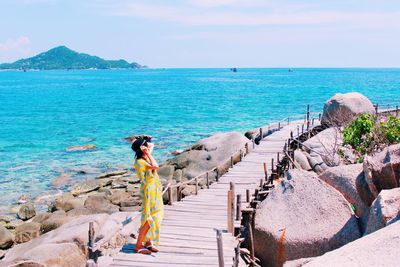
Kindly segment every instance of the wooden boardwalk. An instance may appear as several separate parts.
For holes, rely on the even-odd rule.
[[[218,266],[218,254],[215,228],[225,230],[227,229],[227,193],[230,188],[230,182],[235,183],[235,194],[241,194],[243,203],[246,199],[246,189],[253,193],[260,185],[260,180],[265,178],[264,163],[267,164],[268,172],[271,168],[271,160],[276,160],[277,152],[283,152],[283,147],[291,132],[296,132],[298,127],[304,121],[295,121],[266,137],[240,162],[233,166],[228,172],[221,176],[218,182],[211,185],[209,189],[199,190],[198,194],[185,197],[181,202],[174,202],[172,206],[165,205],[165,216],[161,229],[160,252],[151,255],[133,254],[132,250],[119,252],[113,259],[111,266],[116,267],[130,266],[135,267],[158,267],[162,266],[171,267],[175,266],[180,267],[209,267]],[[231,233],[223,233],[223,252],[225,266],[232,266],[237,242]]]

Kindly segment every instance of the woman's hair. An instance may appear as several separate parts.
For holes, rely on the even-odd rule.
[[[143,157],[143,153],[140,147],[143,146],[148,146],[148,142],[147,140],[142,138],[138,138],[133,142],[131,147],[134,152],[136,153],[135,157],[137,158],[135,159],[141,159]]]

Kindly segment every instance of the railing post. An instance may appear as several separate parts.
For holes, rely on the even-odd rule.
[[[232,190],[229,190],[227,196],[227,228],[228,232],[233,234],[233,220],[234,216],[233,211],[233,195],[234,197]]]
[[[245,148],[246,156],[249,152],[248,143],[246,141]]]
[[[260,140],[264,139],[263,138],[263,133],[262,128],[259,129],[260,135]]]
[[[375,110],[377,114],[378,112],[378,103],[375,105]]]
[[[312,126],[314,126],[314,122],[315,118],[312,118]]]
[[[303,135],[304,132],[304,124],[302,124],[302,130],[301,131]]]
[[[266,181],[268,179],[267,172],[267,165],[264,161],[263,165],[264,169],[264,177]]]
[[[242,149],[239,150],[240,156],[240,161],[242,161],[242,157],[243,157],[242,153]]]
[[[253,137],[252,140],[253,150],[255,147],[255,139]]]
[[[206,175],[206,177],[207,189],[209,189],[209,183],[210,185],[209,180],[209,172],[207,172]]]
[[[271,172],[274,172],[274,158],[272,158],[271,161]]]
[[[248,189],[246,189],[246,203],[249,203],[250,201],[250,190]]]
[[[290,123],[290,117],[288,117],[287,120],[287,125],[291,124]]]
[[[224,267],[224,263],[223,248],[223,243],[222,234],[221,230],[217,229],[216,232],[217,245],[218,253],[218,257],[219,267]]]
[[[181,186],[180,184],[177,188],[177,200],[178,202],[181,201],[182,196],[181,195]]]
[[[282,129],[281,128],[281,124],[282,123],[278,122],[278,130]]]
[[[319,113],[318,118],[319,121],[321,121],[321,113]]]
[[[216,182],[220,181],[219,180],[219,170],[217,166],[216,171]]]
[[[94,267],[98,265],[96,263],[97,261],[96,251],[93,250],[95,241],[95,237],[94,224],[93,222],[89,222],[88,241],[88,256],[87,254],[88,259],[86,265],[88,267]]]
[[[236,220],[240,220],[241,218],[241,196],[239,193],[236,197]]]
[[[195,193],[197,196],[198,192],[198,177],[196,177],[195,180]]]
[[[230,159],[230,167],[233,168],[233,156],[231,156]]]
[[[301,136],[300,135],[300,132],[299,125],[297,125],[297,137]]]
[[[172,187],[169,187],[168,190],[168,197],[169,199],[168,204],[171,205],[173,204],[173,196]]]

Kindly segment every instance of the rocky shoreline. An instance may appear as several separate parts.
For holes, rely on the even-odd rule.
[[[28,244],[38,239],[45,239],[48,234],[52,233],[57,229],[62,229],[88,216],[94,217],[107,214],[127,213],[134,214],[140,210],[140,200],[139,193],[140,181],[136,176],[133,170],[128,168],[120,168],[97,175],[94,179],[89,179],[75,183],[71,186],[69,191],[58,196],[43,198],[38,198],[32,201],[21,197],[22,204],[12,208],[10,215],[0,215],[0,259],[7,255],[9,251],[13,251],[22,245]],[[243,134],[239,132],[226,132],[213,135],[199,141],[192,146],[182,151],[175,151],[173,158],[169,159],[160,166],[159,172],[160,180],[164,186],[170,183],[176,183],[186,181],[225,162],[230,156],[244,147],[246,143],[250,143],[249,139]],[[188,184],[183,187],[181,192],[184,197],[195,193],[195,184]],[[75,146],[66,150],[71,151],[94,148],[91,146]],[[47,212],[41,211],[36,208],[39,204],[47,206]],[[223,174],[229,166],[220,166],[219,174]],[[209,175],[210,182],[215,182],[215,176]],[[63,176],[56,180],[62,183]],[[200,188],[204,187],[205,183],[199,183]],[[17,261],[19,257],[14,257],[12,261]],[[4,260],[11,260],[6,256]],[[10,253],[15,256],[14,252]]]

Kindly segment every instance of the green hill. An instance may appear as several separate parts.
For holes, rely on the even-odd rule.
[[[135,63],[129,63],[124,60],[106,60],[99,57],[73,51],[65,46],[59,46],[30,58],[17,60],[13,63],[8,63],[0,64],[0,69],[36,69],[45,70],[68,69],[113,69],[117,68],[128,69],[137,69],[145,67]]]

